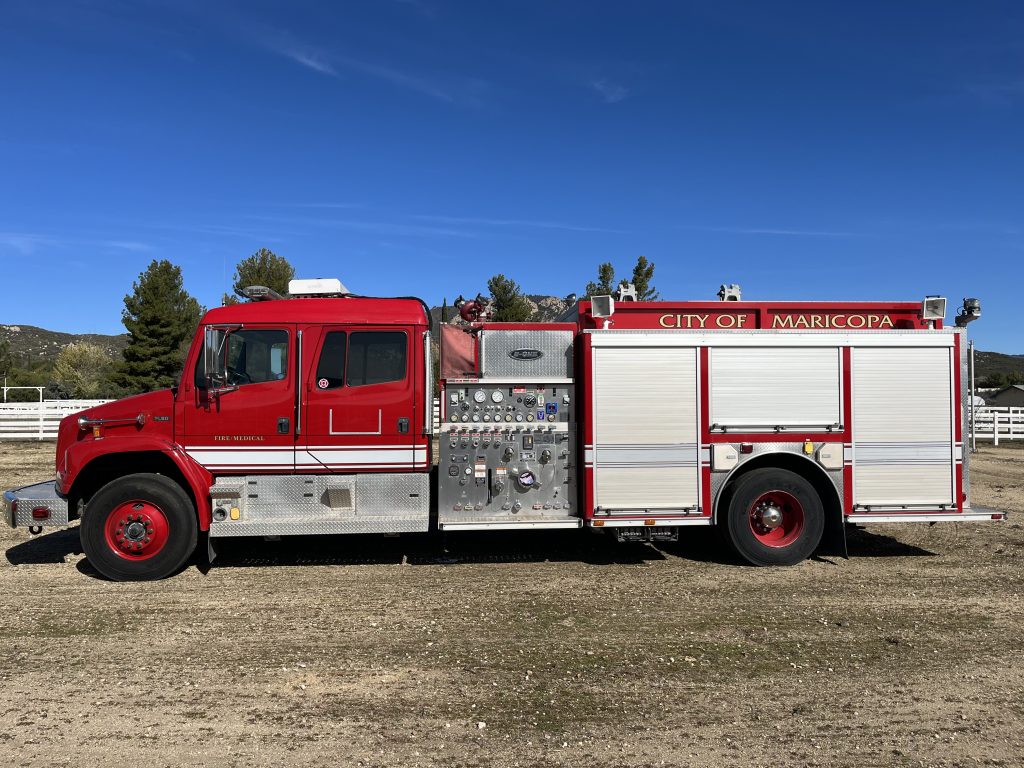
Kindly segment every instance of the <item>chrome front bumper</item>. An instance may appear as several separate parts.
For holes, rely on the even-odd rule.
[[[5,491],[2,498],[2,515],[10,527],[42,527],[67,526],[69,517],[67,500],[56,491],[54,480]]]

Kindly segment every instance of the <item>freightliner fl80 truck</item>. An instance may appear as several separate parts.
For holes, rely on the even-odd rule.
[[[7,522],[36,532],[77,519],[84,553],[100,573],[114,580],[157,579],[177,572],[202,540],[211,554],[222,537],[445,532],[586,529],[634,541],[673,540],[692,526],[718,526],[741,557],[756,565],[794,565],[825,545],[845,549],[844,526],[853,523],[965,521],[1004,517],[972,511],[968,498],[968,456],[964,450],[966,386],[965,331],[944,325],[945,299],[876,303],[764,302],[638,302],[603,296],[577,302],[561,323],[489,323],[483,301],[465,302],[460,324],[441,324],[435,344],[426,307],[419,299],[354,297],[336,280],[293,281],[287,299],[256,287],[249,302],[207,311],[194,337],[178,386],[98,406],[62,420],[56,447],[56,480],[7,491],[2,499]],[[440,349],[439,416],[435,425],[434,346]],[[976,300],[966,300],[957,327],[980,314]]]

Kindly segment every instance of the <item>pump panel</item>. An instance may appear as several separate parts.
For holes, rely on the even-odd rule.
[[[443,421],[439,438],[439,523],[442,528],[531,527],[575,527],[579,522],[576,511],[574,391],[571,384],[519,383],[483,383],[449,384],[442,391]]]

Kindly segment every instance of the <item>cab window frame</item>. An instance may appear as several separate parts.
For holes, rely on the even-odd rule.
[[[279,373],[272,378],[260,379],[256,381],[243,381],[237,380],[228,382],[232,387],[246,387],[264,384],[278,384],[287,382],[291,379],[293,336],[292,331],[286,327],[243,327],[232,330],[225,341],[224,360],[225,372],[228,367],[228,357],[231,353],[231,340],[241,334],[272,333],[283,334],[284,351]],[[201,347],[196,362],[193,380],[194,387],[199,390],[207,390],[207,383],[205,379],[205,342]],[[273,373],[274,369],[273,364],[274,350],[282,345],[280,340],[266,344],[267,352],[267,360],[266,373]],[[249,372],[243,372],[248,377]]]
[[[326,329],[320,342],[312,382],[316,391],[323,393],[362,389],[366,387],[383,386],[405,383],[409,381],[410,371],[410,334],[407,329],[385,328],[338,327]],[[353,375],[352,352],[354,347],[353,338],[370,334],[393,334],[402,338],[401,375],[396,378],[391,378],[380,381],[366,381],[366,359],[363,363],[362,374],[364,381],[357,384],[350,379]],[[321,368],[328,345],[328,339],[333,334],[341,334],[344,339],[344,358],[340,378],[337,371],[333,376],[325,376]],[[341,385],[319,386],[320,380],[325,379],[341,379]]]

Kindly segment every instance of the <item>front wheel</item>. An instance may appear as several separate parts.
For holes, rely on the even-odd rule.
[[[727,529],[730,542],[740,556],[752,564],[760,566],[797,564],[813,554],[821,540],[824,528],[824,512],[821,500],[814,488],[808,481],[796,473],[784,469],[765,468],[752,471],[739,479],[732,492],[727,512]]]
[[[119,478],[102,487],[87,504],[80,528],[80,537],[84,551],[91,565],[104,576],[116,581],[132,581],[161,579],[177,571],[193,552],[197,541],[197,524],[195,510],[189,497],[178,484],[161,475],[140,473]]]

